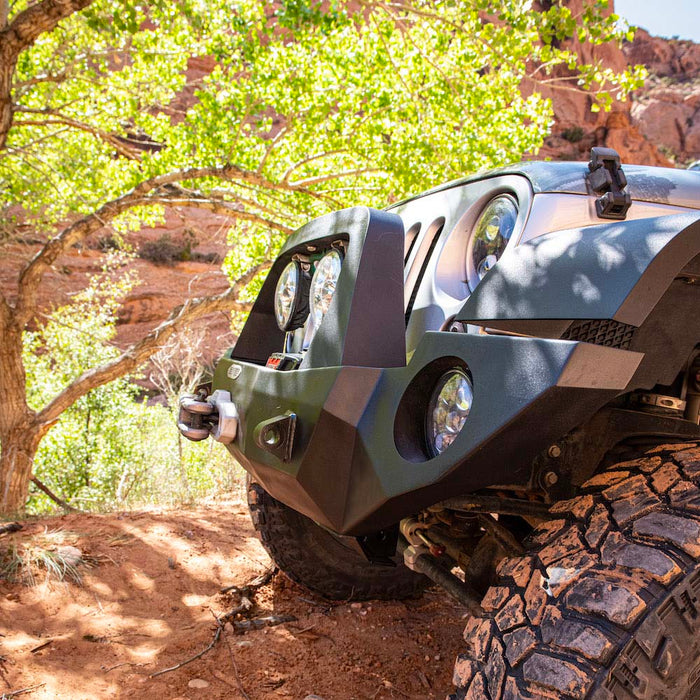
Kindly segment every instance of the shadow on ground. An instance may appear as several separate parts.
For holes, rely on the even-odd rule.
[[[464,611],[439,591],[429,590],[420,600],[331,605],[279,575],[255,596],[261,613],[295,615],[297,621],[241,634],[227,633],[206,656],[162,676],[150,678],[150,674],[185,660],[211,643],[216,627],[213,616],[226,612],[236,602],[219,591],[222,587],[249,582],[271,565],[254,534],[244,505],[238,500],[214,502],[192,509],[100,515],[74,514],[27,523],[21,532],[0,538],[0,546],[6,546],[10,537],[19,542],[61,529],[94,566],[82,569],[82,584],[40,580],[34,588],[0,581],[0,694],[42,684],[25,696],[28,700],[130,698],[181,700],[185,698],[243,698],[241,686],[252,700],[267,698],[300,698],[313,693],[327,700],[443,697],[450,684],[453,662],[460,645]]]

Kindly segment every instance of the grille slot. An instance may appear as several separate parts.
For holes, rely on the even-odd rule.
[[[406,326],[408,324],[413,307],[429,262],[432,256],[434,249],[443,230],[444,224],[444,218],[440,218],[430,226],[426,232],[413,262],[407,276],[405,283],[405,294],[410,287],[411,293],[406,302],[405,319]]]
[[[584,342],[621,349],[628,349],[633,339],[636,327],[631,325],[612,320],[581,320],[573,322],[563,334],[560,339]]]

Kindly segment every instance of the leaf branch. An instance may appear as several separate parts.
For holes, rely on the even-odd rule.
[[[86,371],[65,388],[37,414],[36,420],[39,425],[46,426],[56,421],[64,410],[90,391],[133,371],[161,349],[168,339],[196,319],[219,311],[248,311],[251,305],[238,300],[240,293],[255,276],[269,267],[270,262],[263,262],[251,268],[228,290],[216,296],[187,300],[183,306],[174,310],[169,318],[118,357],[104,365]]]
[[[234,165],[225,165],[184,169],[153,177],[141,182],[129,192],[104,204],[94,212],[74,222],[45,244],[20,274],[18,299],[16,306],[16,318],[19,325],[24,326],[31,319],[36,301],[37,291],[44,274],[54,263],[58,257],[72,246],[94,233],[126,211],[137,206],[177,202],[180,192],[173,196],[167,186],[182,182],[208,178],[246,182],[267,189],[295,192],[321,197],[306,188],[304,183],[287,184],[270,182],[258,173],[246,171]],[[178,202],[190,206],[198,206],[212,210],[217,206],[228,215],[270,226],[288,235],[291,229],[269,219],[212,203],[211,200],[195,200]]]
[[[64,126],[83,131],[92,135],[114,148],[118,154],[131,160],[140,160],[140,152],[136,149],[131,147],[117,136],[97,127],[79,121],[51,110],[34,110],[20,107],[15,109],[15,113],[26,113],[40,115],[50,115],[43,119],[30,119],[24,118],[14,121],[14,127],[31,126],[47,127],[52,126]]]
[[[18,13],[8,25],[6,15],[4,25],[0,32],[0,149],[4,148],[13,119],[12,90],[12,80],[19,54],[33,44],[39,36],[54,29],[60,21],[91,4],[92,0],[42,0]],[[9,14],[9,9],[2,12]]]

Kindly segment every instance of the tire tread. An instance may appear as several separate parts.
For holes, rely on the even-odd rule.
[[[329,599],[335,600],[404,599],[420,595],[428,583],[426,578],[414,573],[399,563],[395,568],[373,566],[354,551],[347,551],[347,562],[335,553],[331,556],[324,546],[329,544],[330,535],[314,522],[275,499],[257,483],[248,482],[248,503],[252,521],[264,547],[277,566],[293,581]]]
[[[700,651],[700,447],[694,442],[656,447],[610,467],[585,482],[578,497],[555,504],[550,510],[557,517],[532,532],[525,556],[503,560],[498,567],[499,581],[485,594],[483,615],[469,619],[465,631],[466,647],[454,667],[455,700],[472,697],[485,683],[489,700],[515,700],[521,698],[565,698],[575,700],[630,700],[634,698],[682,698],[682,684],[694,683]],[[525,600],[525,616],[519,614],[520,600]]]

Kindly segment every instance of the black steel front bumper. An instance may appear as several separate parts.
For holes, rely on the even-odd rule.
[[[217,367],[213,386],[229,390],[241,417],[237,437],[229,447],[236,458],[273,496],[340,534],[360,535],[375,531],[438,501],[489,486],[527,486],[531,477],[531,464],[536,454],[597,411],[627,384],[639,362],[639,354],[576,342],[446,333],[427,333],[407,367],[382,369],[344,366],[281,372],[224,357]],[[457,365],[468,365],[474,382],[474,403],[465,427],[449,449],[429,460],[423,447],[423,428],[430,391],[442,372]],[[273,453],[261,438],[262,429],[272,419],[283,419],[291,413],[297,417],[288,461]],[[242,368],[234,381],[228,377],[231,366]]]
[[[236,437],[228,446],[238,461],[276,498],[340,534],[360,535],[374,532],[440,500],[490,486],[527,486],[532,479],[532,460],[552,442],[591,416],[627,386],[642,358],[642,354],[570,341],[440,332],[427,332],[407,364],[403,307],[403,224],[396,215],[357,207],[313,221],[292,237],[271,270],[237,345],[217,364],[213,388],[230,392],[240,418]],[[298,370],[280,371],[264,366],[267,358],[282,347],[283,337],[273,318],[274,287],[281,271],[294,253],[322,247],[340,238],[346,242],[346,255],[334,300]],[[468,367],[474,383],[474,403],[465,427],[447,451],[430,459],[424,445],[424,427],[429,395],[441,374],[454,366]]]

